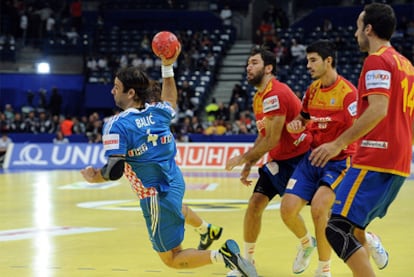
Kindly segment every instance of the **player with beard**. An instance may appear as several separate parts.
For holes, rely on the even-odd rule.
[[[243,185],[250,186],[253,182],[248,178],[253,165],[268,152],[270,160],[259,168],[259,178],[256,183],[253,193],[249,200],[244,219],[244,257],[249,261],[254,262],[253,256],[255,251],[256,242],[260,233],[262,216],[264,210],[268,204],[276,195],[283,196],[286,185],[294,169],[303,156],[308,150],[312,139],[309,134],[303,133],[292,135],[286,130],[286,124],[294,119],[301,110],[301,102],[287,85],[277,80],[275,76],[276,66],[276,56],[271,52],[262,48],[254,48],[249,56],[246,69],[248,82],[257,89],[253,99],[253,110],[255,115],[258,131],[258,135],[252,148],[245,153],[231,158],[226,162],[226,170],[232,170],[234,167],[244,165],[241,174],[240,180]],[[238,272],[233,270],[226,276],[240,276]]]

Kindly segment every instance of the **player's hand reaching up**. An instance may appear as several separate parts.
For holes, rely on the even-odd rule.
[[[174,56],[170,58],[167,58],[161,54],[160,56],[162,63],[162,65],[167,66],[174,64],[178,58],[181,52],[181,44],[179,44],[176,49]]]

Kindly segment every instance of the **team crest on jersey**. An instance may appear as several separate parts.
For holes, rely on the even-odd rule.
[[[391,73],[387,71],[383,70],[370,70],[372,71],[368,71],[365,75],[365,79],[366,87],[368,89],[382,88],[389,89],[391,84]]]
[[[265,113],[276,110],[280,109],[280,103],[278,97],[279,96],[272,96],[265,99],[264,98],[263,105],[263,112]]]
[[[105,150],[108,150],[119,149],[119,134],[104,134],[102,138],[104,151]]]

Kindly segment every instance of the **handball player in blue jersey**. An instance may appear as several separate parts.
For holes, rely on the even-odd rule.
[[[254,266],[249,262],[241,257],[239,248],[236,242],[228,239],[219,250],[182,249],[181,244],[184,238],[184,227],[185,219],[184,212],[188,212],[187,216],[194,216],[193,212],[187,207],[182,204],[185,188],[185,184],[183,176],[175,161],[176,149],[175,141],[170,129],[170,125],[176,114],[175,110],[177,103],[177,91],[174,78],[173,65],[181,51],[179,46],[174,57],[167,59],[161,56],[162,64],[161,70],[163,81],[161,96],[158,102],[154,81],[149,80],[145,73],[134,67],[123,68],[116,75],[112,92],[116,105],[124,111],[106,122],[103,131],[103,143],[108,163],[98,170],[90,166],[80,171],[87,182],[100,182],[119,179],[124,175],[129,181],[133,190],[140,199],[140,204],[146,223],[149,236],[154,249],[167,266],[178,269],[193,268],[215,263],[223,263],[231,269],[237,269],[245,276],[257,276]]]

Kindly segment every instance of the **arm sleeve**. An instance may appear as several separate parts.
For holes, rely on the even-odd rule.
[[[106,180],[117,180],[121,178],[123,174],[124,170],[125,157],[119,156],[110,156],[108,159],[108,163],[104,166],[102,167],[101,172],[102,177]]]

